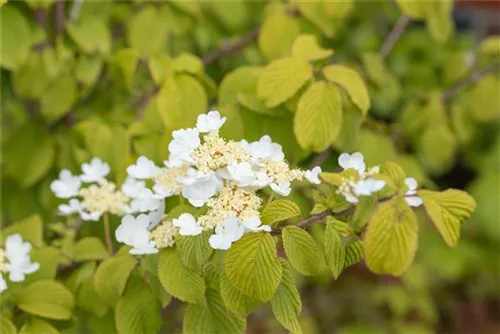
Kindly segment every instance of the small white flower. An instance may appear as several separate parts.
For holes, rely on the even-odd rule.
[[[182,196],[189,200],[191,204],[197,207],[203,206],[206,201],[214,195],[221,189],[223,185],[221,181],[214,172],[205,173],[191,169],[187,170],[187,177],[178,178],[183,185],[182,192]]]
[[[217,226],[215,229],[215,234],[209,238],[209,243],[213,249],[217,249],[226,250],[230,248],[233,242],[239,240],[243,236],[245,229],[243,225],[239,222],[237,218],[233,217],[229,217],[223,222],[222,226]]]
[[[120,226],[116,229],[115,234],[116,240],[134,248],[129,251],[130,254],[152,254],[158,252],[153,241],[151,240],[148,228],[150,221],[149,216],[142,214],[135,218],[131,215],[127,215],[123,217]]]
[[[82,170],[83,174],[80,177],[81,181],[88,183],[98,181],[108,175],[110,171],[110,165],[98,158],[93,158],[90,163],[82,163]]]
[[[165,201],[161,200],[158,208],[154,211],[147,214],[150,222],[148,226],[148,230],[152,230],[155,227],[160,223],[165,213]]]
[[[270,185],[271,189],[281,196],[288,196],[291,192],[290,182],[286,182],[281,184],[271,183]]]
[[[158,167],[154,163],[154,162],[150,160],[143,156],[141,156],[137,159],[136,164],[127,167],[127,174],[137,179],[145,179],[150,178],[158,172]]]
[[[170,155],[168,163],[171,165],[178,165],[184,162],[192,164],[193,160],[191,156],[192,151],[197,148],[200,144],[199,131],[195,128],[190,128],[186,129],[182,129],[172,132],[173,139],[170,143],[168,148],[170,153]]]
[[[369,178],[367,179],[361,180],[356,183],[353,188],[354,192],[357,196],[370,196],[371,194],[381,190],[385,185],[385,181],[381,180],[373,179]]]
[[[319,175],[322,171],[321,167],[317,166],[310,170],[305,171],[304,175],[305,177],[310,183],[315,184],[320,184],[321,182],[320,178],[319,180]]]
[[[93,212],[88,212],[83,210],[79,212],[80,216],[81,219],[85,221],[98,221],[103,213],[95,211]]]
[[[147,188],[143,188],[131,202],[130,205],[131,212],[143,212],[154,211],[158,209],[160,205],[161,199],[155,197],[152,191]]]
[[[261,171],[260,171],[256,173],[256,177],[252,185],[252,188],[256,189],[260,189],[265,187],[269,185],[273,182],[273,178],[269,177],[265,172]]]
[[[227,118],[225,117],[221,117],[219,111],[211,111],[206,114],[202,114],[198,116],[196,126],[200,133],[204,133],[214,131],[218,131],[222,126],[225,122]]]
[[[8,288],[7,283],[3,277],[2,273],[0,273],[0,294]]]
[[[242,223],[246,230],[251,232],[255,232],[264,231],[269,232],[271,231],[271,227],[267,225],[262,225],[262,223],[259,217],[255,216],[248,219],[242,221]]]
[[[81,212],[83,210],[83,206],[81,202],[77,199],[73,198],[72,200],[71,198],[68,204],[62,204],[58,206],[58,209],[61,215],[69,215]]]
[[[153,189],[154,192],[153,197],[159,199],[164,199],[173,195],[173,193],[171,190],[164,187],[159,184],[154,184]]]
[[[14,234],[7,237],[5,245],[5,256],[8,261],[5,268],[9,273],[9,279],[13,282],[19,282],[24,281],[25,275],[30,274],[38,270],[40,266],[38,262],[32,263],[30,257],[31,244],[28,242],[24,242],[20,234]]]
[[[59,175],[59,179],[55,180],[50,184],[50,188],[53,193],[59,198],[70,198],[78,195],[79,190],[81,185],[81,181],[78,176],[73,176],[69,170],[63,169]]]
[[[284,158],[284,154],[282,150],[282,145],[272,142],[270,136],[266,135],[261,137],[259,141],[253,142],[248,144],[245,140],[240,143],[249,150],[252,155],[253,162],[257,162],[261,160],[267,160],[282,161]]]
[[[246,187],[251,185],[255,182],[256,178],[255,172],[253,170],[251,164],[247,162],[237,163],[234,162],[227,167],[228,174],[231,180],[237,181],[238,185],[242,187]]]
[[[128,176],[125,181],[122,185],[121,189],[123,193],[127,196],[131,198],[135,198],[136,197],[140,194],[141,190],[145,188],[147,184],[143,181],[138,180],[131,176]]]
[[[415,178],[410,177],[405,179],[405,184],[407,185],[408,189],[408,190],[405,194],[405,199],[408,205],[413,206],[411,207],[416,207],[420,206],[423,202],[423,200],[418,196],[417,195],[417,188],[418,184]]]
[[[204,230],[192,215],[188,213],[185,213],[180,215],[177,219],[173,219],[173,225],[180,228],[178,233],[182,236],[194,236],[199,235]]]
[[[363,155],[359,152],[356,152],[352,154],[353,155],[347,153],[343,153],[339,156],[338,161],[339,165],[344,169],[347,169],[352,168],[356,170],[357,170],[360,175],[364,173],[366,168]]]

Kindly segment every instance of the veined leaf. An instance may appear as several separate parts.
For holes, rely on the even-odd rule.
[[[456,246],[458,242],[460,234],[460,228],[461,222],[469,218],[476,209],[476,203],[474,199],[465,192],[455,189],[449,189],[442,192],[437,192],[426,190],[422,190],[418,191],[418,195],[422,198],[426,211],[430,218],[437,228],[447,245],[452,246]]]
[[[176,242],[180,257],[183,264],[192,269],[201,270],[202,266],[207,262],[211,255],[213,250],[210,246],[208,240],[211,234],[206,232],[205,232],[201,234],[196,236],[190,236],[180,237]]]
[[[293,57],[272,61],[263,71],[259,79],[257,89],[257,96],[262,100],[264,100],[267,107],[274,107],[284,102],[295,94],[313,75],[312,67],[306,60]]]
[[[232,285],[250,297],[263,301],[267,301],[271,299],[279,285],[282,272],[282,268],[277,256],[275,242],[270,234],[261,232],[247,234],[237,241],[232,246],[225,256],[224,267],[226,275]]]
[[[301,212],[299,206],[295,203],[289,200],[283,199],[273,201],[266,206],[261,213],[261,217],[263,224],[273,226],[277,225],[278,222],[291,218],[298,216]]]
[[[94,276],[94,281],[95,289],[97,292],[109,305],[114,306],[123,293],[125,286],[132,271],[137,266],[137,261],[133,256],[127,255],[122,256],[117,256],[109,258],[101,263],[97,269]]]
[[[248,296],[247,296],[232,285],[227,278],[225,272],[222,272],[220,276],[220,293],[223,301],[228,310],[240,316],[246,316],[254,310],[260,303],[260,302]]]
[[[59,331],[55,328],[49,323],[41,319],[36,318],[32,318],[21,327],[19,334],[59,334]],[[4,329],[2,326],[2,334],[4,334]],[[10,333],[7,330],[5,333],[6,334]],[[16,333],[15,331],[12,333]]]
[[[227,74],[222,81],[219,87],[218,96],[218,102],[222,105],[231,104],[237,102],[240,93],[244,94],[255,95],[258,79],[262,71],[262,67],[254,66],[242,66]]]
[[[273,312],[277,319],[286,329],[295,334],[302,333],[302,331],[298,317],[302,307],[299,291],[298,290],[292,273],[286,260],[280,259],[283,268],[283,272],[280,284],[275,294],[271,300],[271,304]]]
[[[398,164],[388,161],[386,161],[381,165],[380,170],[380,174],[387,177],[386,179],[384,178],[393,189],[391,190],[398,190],[405,186],[405,181],[406,175],[404,171]]]
[[[285,15],[285,13],[278,13],[271,16],[264,21],[259,36],[258,43],[261,53],[269,60],[275,60],[290,55],[291,48],[294,40],[301,30],[297,21],[297,20],[289,16]],[[279,39],[275,38],[280,35]]]
[[[316,152],[320,152],[324,150],[333,143],[339,132],[342,121],[342,110],[340,96],[337,88],[331,84],[324,81],[319,81],[309,87],[300,98],[297,110],[294,119],[294,130],[297,140],[301,147],[310,149]]]
[[[143,285],[136,285],[127,290],[118,301],[115,312],[115,321],[117,332],[120,334],[139,333],[158,333],[161,327],[162,323],[160,316],[161,311],[161,307],[159,303],[148,288]]]
[[[391,199],[380,204],[377,210],[373,215],[369,223],[364,239],[365,257],[367,265],[373,272],[383,274],[391,274],[399,277],[412,264],[417,246],[418,233],[418,223],[415,215],[401,196],[396,196]]]
[[[292,51],[292,56],[301,58],[312,61],[327,58],[333,54],[333,50],[329,49],[325,49],[321,48],[315,35],[311,34],[300,34],[295,40],[293,44]]]
[[[75,248],[75,260],[77,261],[96,260],[100,260],[108,257],[108,253],[105,247],[100,239],[96,237],[88,237],[80,240],[76,243]]]
[[[183,265],[178,250],[174,247],[168,247],[170,248],[165,248],[160,251],[158,262],[158,277],[162,285],[166,291],[175,297],[183,301],[191,303],[204,303],[205,282],[198,272]]]
[[[370,100],[368,92],[364,82],[360,75],[357,72],[350,68],[342,65],[331,65],[323,68],[323,74],[326,78],[326,79],[339,85],[346,90],[349,95],[351,100],[361,111],[365,116],[370,108]]]
[[[346,252],[346,250],[342,243],[341,235],[338,230],[334,227],[332,223],[328,223],[326,226],[324,240],[324,246],[325,258],[326,262],[331,271],[334,278],[337,279],[341,272],[344,267]]]
[[[282,230],[283,243],[287,258],[290,262],[293,268],[304,275],[313,275],[317,273],[320,267],[319,256],[319,252],[315,241],[306,231],[296,226],[287,226]]]
[[[4,315],[0,316],[0,327],[2,330],[2,334],[16,334],[17,332],[17,330],[14,324]]]

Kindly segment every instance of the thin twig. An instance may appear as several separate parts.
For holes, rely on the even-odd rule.
[[[150,101],[158,92],[160,88],[156,86],[140,98],[138,102],[132,105],[132,109],[138,109],[136,116],[136,120],[141,120],[146,109]]]
[[[219,49],[203,57],[202,61],[204,65],[208,65],[214,62],[221,57],[239,50],[243,48],[252,42],[257,39],[260,30],[261,29],[257,28],[252,30],[248,33],[235,41],[224,45]]]
[[[379,52],[382,59],[386,58],[393,48],[402,35],[410,21],[410,19],[406,14],[402,14],[396,22],[393,28],[390,32],[386,37]]]
[[[62,35],[64,31],[65,11],[65,5],[63,0],[58,0],[55,4],[55,29],[56,35]]]
[[[309,169],[311,169],[317,166],[320,166],[330,157],[332,153],[332,149],[330,147],[320,153],[314,157],[312,161],[309,163],[308,168]]]
[[[73,5],[70,12],[69,19],[70,23],[75,23],[78,19],[80,15],[83,2],[83,0],[74,0]]]
[[[470,75],[457,82],[443,92],[441,99],[443,103],[445,103],[455,96],[460,92],[470,86],[478,82],[482,78],[491,73],[495,71],[500,70],[500,62],[497,62],[478,70],[474,72]]]

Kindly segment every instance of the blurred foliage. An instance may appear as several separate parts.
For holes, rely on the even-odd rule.
[[[60,303],[75,303],[79,314],[68,321],[63,307],[37,315],[58,321],[16,319],[23,333],[78,332],[109,333],[125,329],[116,327],[111,307],[127,288],[117,307],[132,313],[129,301],[140,293],[143,308],[169,304],[170,299],[151,275],[153,293],[131,288],[123,269],[135,266],[127,257],[117,257],[121,264],[107,262],[109,272],[118,275],[116,293],[103,300],[99,288],[91,279],[97,261],[103,258],[91,241],[74,245],[74,235],[55,214],[58,202],[50,193],[49,184],[63,167],[76,172],[80,164],[95,155],[110,163],[116,180],[124,180],[126,167],[142,154],[158,162],[165,160],[172,130],[193,125],[198,114],[217,108],[228,120],[222,135],[228,138],[254,140],[266,133],[282,145],[293,165],[307,166],[321,151],[330,150],[323,164],[324,171],[336,166],[337,152],[360,150],[370,166],[392,159],[428,189],[450,187],[469,190],[478,203],[477,213],[462,228],[463,237],[456,248],[448,248],[430,226],[422,226],[416,263],[401,279],[372,275],[361,265],[354,266],[333,283],[328,267],[313,277],[301,278],[303,305],[301,323],[304,332],[375,333],[430,333],[436,331],[456,331],[462,317],[469,317],[468,305],[473,305],[486,314],[499,307],[498,248],[500,244],[499,184],[500,108],[498,61],[500,38],[492,36],[477,44],[471,34],[455,30],[449,2],[357,2],[171,1],[167,2],[71,1],[29,0],[4,3],[1,8],[2,168],[2,220],[7,229],[24,223],[36,235],[32,228],[42,223],[48,244],[37,250],[52,270],[40,274],[48,280],[56,275],[57,260],[49,260],[52,245],[74,254],[93,248],[91,261],[70,274],[58,273],[67,287],[45,280],[32,287],[41,293],[56,292]],[[251,314],[247,331],[275,333],[283,330],[265,309]],[[387,56],[378,51],[403,11],[412,20]],[[166,308],[164,332],[179,330],[179,313],[174,302]],[[308,191],[291,199],[305,212],[312,210]],[[81,228],[81,236],[102,236],[100,229],[89,224]],[[146,331],[157,330],[161,325],[145,318]],[[324,87],[327,80],[343,87],[333,93]],[[312,235],[323,236],[324,225],[313,225]],[[68,288],[76,297],[74,301],[65,297]],[[35,223],[30,215],[39,213],[42,220]],[[2,317],[2,328],[10,328],[10,323]],[[44,245],[39,233],[34,243]],[[57,246],[50,242],[62,236]]]

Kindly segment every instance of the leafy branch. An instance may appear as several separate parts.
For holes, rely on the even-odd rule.
[[[249,32],[245,35],[231,43],[225,44],[220,48],[211,53],[210,53],[202,58],[202,62],[204,65],[208,65],[214,62],[219,58],[237,51],[242,49],[252,42],[257,39],[261,28],[255,28]]]
[[[390,53],[397,42],[401,37],[411,20],[406,14],[402,14],[396,22],[393,28],[390,32],[386,37],[379,52],[382,59],[385,59]]]

